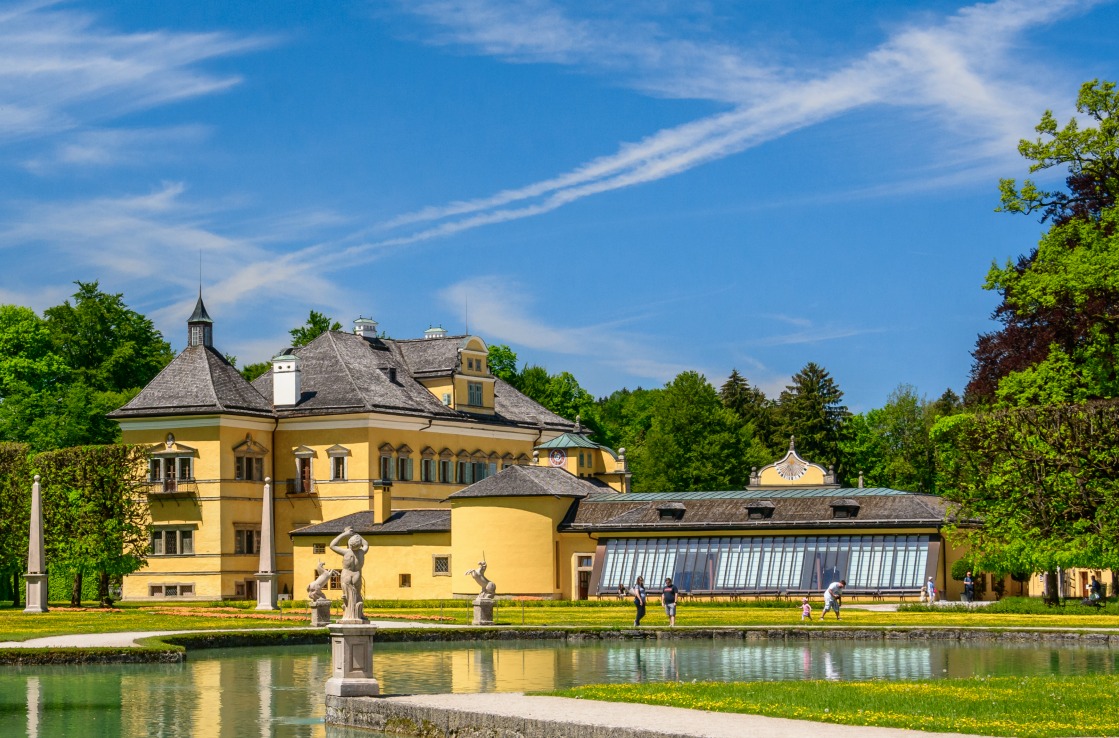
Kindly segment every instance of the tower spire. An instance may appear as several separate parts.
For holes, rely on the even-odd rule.
[[[192,314],[188,319],[188,347],[199,346],[212,346],[212,327],[213,321],[207,313],[202,297],[202,289],[200,284],[198,300]]]

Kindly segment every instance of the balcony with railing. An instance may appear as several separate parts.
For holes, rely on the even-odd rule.
[[[307,479],[295,478],[277,482],[277,490],[289,495],[308,495],[316,493],[316,485],[314,479]]]
[[[196,480],[192,479],[172,479],[150,480],[146,483],[148,495],[198,494],[198,484]]]

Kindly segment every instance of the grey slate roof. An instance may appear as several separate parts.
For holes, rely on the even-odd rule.
[[[450,495],[447,499],[451,500],[467,498],[529,496],[550,496],[584,498],[592,494],[602,494],[601,488],[560,468],[536,466],[524,466],[515,465],[506,468],[494,475],[466,487]]]
[[[179,355],[129,403],[110,414],[110,418],[221,413],[284,417],[369,412],[381,412],[483,424],[510,425],[569,432],[575,424],[553,413],[499,379],[495,379],[495,414],[469,413],[444,406],[416,377],[441,376],[457,369],[459,347],[466,338],[462,336],[406,341],[367,338],[347,332],[326,332],[302,348],[291,350],[300,358],[302,400],[295,406],[276,409],[272,406],[272,375],[271,370],[250,384],[212,347],[190,346]],[[210,320],[200,299],[191,320]]]
[[[758,498],[747,494],[731,497],[704,498],[686,497],[687,493],[637,494],[596,494],[578,501],[561,526],[561,530],[582,531],[626,531],[738,529],[747,530],[765,529],[863,527],[928,527],[944,523],[949,511],[947,503],[940,497],[896,491],[893,495],[874,495],[862,497],[853,494],[864,490],[835,490],[827,497],[818,495],[765,497],[773,503],[772,517],[758,520],[749,518],[749,508],[759,508]],[[849,504],[849,497],[858,500],[859,508],[856,517],[837,519],[833,517],[833,504]],[[686,511],[680,520],[662,520],[658,510],[682,501]]]
[[[418,378],[426,378],[447,375],[459,369],[460,357],[458,351],[468,336],[457,335],[430,339],[417,339],[392,341],[399,350],[414,376]]]
[[[210,346],[196,345],[187,348],[174,359],[135,397],[123,406],[108,415],[114,418],[177,414],[204,414],[219,413],[241,415],[272,416],[272,404],[247,382],[222,354]]]
[[[356,412],[382,412],[495,424],[543,427],[554,430],[571,430],[573,423],[551,412],[499,379],[495,380],[495,413],[491,415],[470,413],[446,407],[416,377],[439,376],[455,368],[462,336],[399,342],[391,339],[368,339],[352,333],[334,331],[324,333],[305,346],[293,350],[301,361],[301,401],[293,407],[276,410],[276,416],[286,417]],[[252,383],[263,397],[272,397],[272,374],[270,370]]]
[[[364,535],[382,535],[451,532],[450,509],[410,509],[396,511],[382,524],[374,524],[372,511],[361,511],[335,519],[297,529],[290,532],[290,536],[320,536],[327,535],[336,536],[344,531],[346,527],[350,527],[357,533]]]

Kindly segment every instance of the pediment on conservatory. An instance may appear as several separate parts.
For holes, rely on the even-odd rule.
[[[794,438],[790,438],[789,450],[781,459],[753,472],[750,479],[750,487],[818,487],[835,485],[835,474],[823,466],[804,459],[796,451]]]

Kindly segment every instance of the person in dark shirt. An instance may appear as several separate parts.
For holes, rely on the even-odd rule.
[[[678,589],[672,582],[671,577],[666,577],[664,586],[662,589],[662,604],[669,619],[669,623],[670,627],[674,627],[675,623]]]
[[[642,619],[645,615],[646,611],[646,592],[643,577],[638,575],[635,585],[632,590],[636,611],[634,627],[639,627]]]

